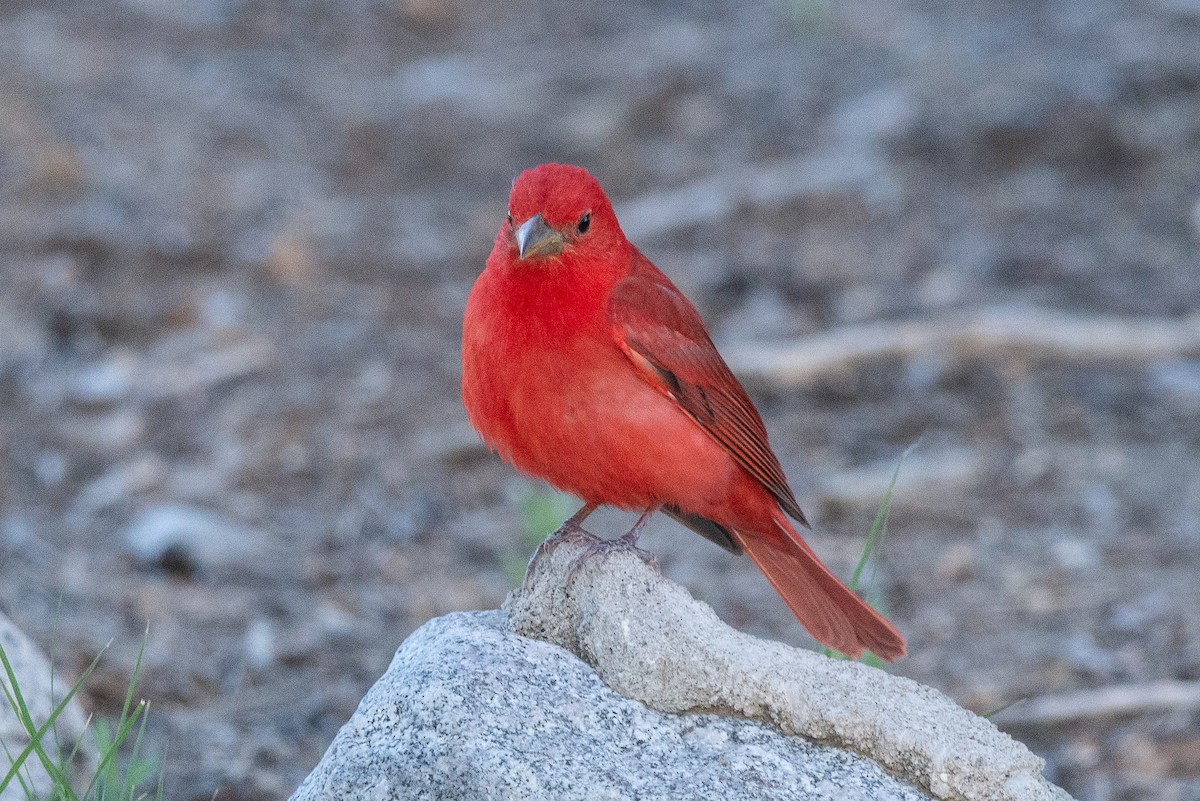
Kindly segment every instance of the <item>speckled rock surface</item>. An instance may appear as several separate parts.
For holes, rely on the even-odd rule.
[[[1027,801],[1070,798],[1042,777],[1044,761],[980,716],[963,709],[934,689],[859,663],[832,660],[820,654],[750,637],[727,626],[707,607],[627,550],[588,560],[572,575],[570,570],[581,552],[580,545],[565,543],[536,561],[522,588],[513,592],[504,606],[513,631],[564,646],[597,670],[600,677],[617,692],[668,713],[711,711],[770,724],[785,732],[862,753],[942,799],[961,801]]]
[[[510,633],[501,612],[456,613],[430,621],[405,640],[386,674],[370,691],[351,720],[340,731],[322,761],[292,797],[292,801],[424,799],[520,799],[528,801],[586,799],[759,799],[819,801],[826,799],[915,801],[930,797],[887,773],[873,762],[844,750],[816,745],[755,722],[713,714],[677,715],[661,713],[612,692],[592,669],[560,647]]]
[[[501,612],[458,613],[438,618],[421,627],[401,645],[389,669],[337,735],[324,758],[293,796],[293,801],[420,799],[945,799],[959,801],[1065,801],[1070,796],[1042,778],[1043,761],[989,723],[933,689],[862,664],[841,661],[741,634],[722,623],[710,609],[626,550],[591,559],[570,573],[582,547],[568,542],[536,561],[523,587],[513,592]]]

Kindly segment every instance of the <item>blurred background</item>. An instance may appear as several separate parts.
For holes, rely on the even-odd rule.
[[[596,7],[569,2],[428,0],[4,0],[0,19],[0,607],[75,676],[111,637],[116,640],[85,692],[89,709],[110,716],[119,707],[148,624],[139,693],[152,701],[147,740],[166,755],[167,798],[242,801],[285,798],[308,772],[407,634],[435,614],[496,607],[519,578],[533,542],[573,510],[572,503],[517,475],[478,445],[458,401],[460,317],[520,170],[549,159],[583,164],[604,183],[631,238],[695,301],[758,404],[814,531],[809,541],[839,574],[848,577],[901,452],[921,440],[900,474],[884,559],[867,586],[909,638],[910,658],[888,669],[932,685],[979,713],[1020,701],[995,719],[1048,760],[1047,775],[1082,800],[1200,798],[1200,648],[1200,5],[1193,0],[765,0],[747,3],[649,2]],[[642,539],[667,571],[737,628],[804,647],[814,645],[755,569],[663,519]],[[1120,715],[1084,696],[1065,719],[1037,713],[1037,698],[1113,686],[1127,701]],[[633,518],[611,513],[593,527],[614,536]],[[1183,681],[1181,701],[1155,700],[1163,680]]]

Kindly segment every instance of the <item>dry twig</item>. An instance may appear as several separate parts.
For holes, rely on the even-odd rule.
[[[847,368],[865,360],[888,357],[908,358],[924,353],[952,354],[961,357],[1002,353],[1077,361],[1101,359],[1143,360],[1174,357],[1200,350],[1200,313],[1182,319],[1106,317],[1023,307],[994,307],[986,310],[951,315],[943,318],[855,325],[777,345],[746,345],[724,349],[731,367],[743,377],[784,386],[802,385],[822,375]]]
[[[1007,727],[1033,728],[1104,720],[1117,717],[1126,717],[1155,712],[1189,712],[1200,709],[1200,682],[1166,680],[1152,683],[1112,686],[1041,697],[1027,702],[1015,704],[998,715],[998,722]]]

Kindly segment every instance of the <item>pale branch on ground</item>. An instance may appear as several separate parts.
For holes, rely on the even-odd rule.
[[[1104,721],[1113,718],[1163,712],[1187,712],[1200,710],[1200,681],[1163,680],[1155,682],[1108,686],[1040,697],[1013,705],[997,715],[997,724],[1007,728],[1030,728]]]
[[[910,358],[925,354],[958,357],[1005,355],[1072,361],[1109,360],[1148,360],[1178,357],[1200,352],[1200,313],[1179,319],[1121,317],[1070,313],[1050,309],[1002,306],[913,320],[877,322],[848,326],[778,344],[747,344],[722,348],[732,369],[745,379],[781,386],[798,386],[865,361],[882,358]]]

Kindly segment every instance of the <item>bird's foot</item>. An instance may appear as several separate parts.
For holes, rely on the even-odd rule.
[[[565,543],[584,544],[590,546],[597,542],[604,542],[603,539],[585,529],[580,525],[567,521],[538,545],[530,559],[528,568],[532,568],[537,561],[553,552],[556,548]]]
[[[615,552],[623,551],[632,553],[657,572],[661,572],[660,566],[654,556],[647,551],[637,546],[639,530],[635,529],[620,537],[613,539],[605,539],[589,534],[584,551],[574,559],[568,571],[567,578],[568,585],[573,583],[579,570],[590,560],[598,556],[606,556]]]
[[[567,542],[590,545],[602,539],[583,528],[582,523],[591,512],[595,510],[597,504],[587,504],[538,545],[528,562],[523,587],[527,591],[529,579],[537,562],[548,555],[559,546]]]
[[[637,546],[637,541],[644,526],[658,507],[646,510],[627,533],[615,539],[610,540],[599,537],[584,529],[581,524],[595,509],[598,504],[586,504],[557,530],[541,543],[534,552],[527,567],[523,588],[528,591],[529,579],[537,562],[561,545],[567,542],[584,545],[584,551],[574,559],[568,571],[567,580],[568,585],[573,582],[579,569],[588,561],[596,556],[620,550],[631,552],[656,571],[660,572],[659,565],[653,555]]]

